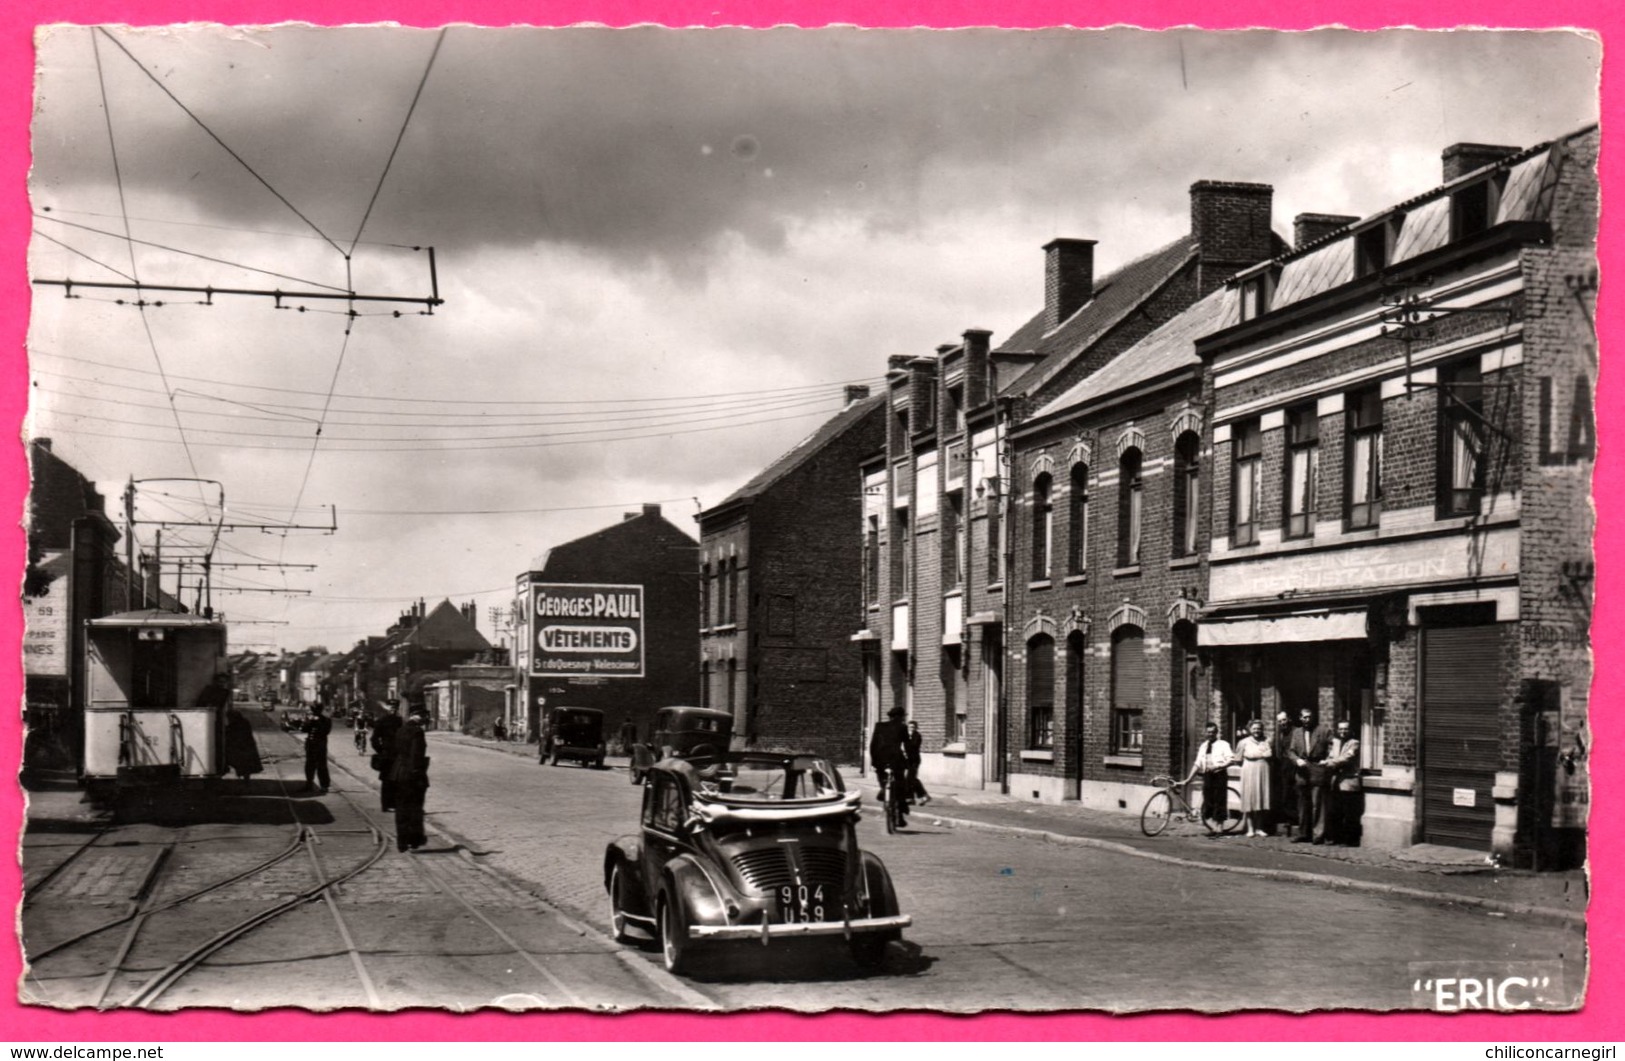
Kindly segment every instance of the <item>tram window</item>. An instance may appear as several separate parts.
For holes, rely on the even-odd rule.
[[[171,640],[157,640],[137,639],[133,643],[129,704],[135,708],[172,707],[176,704],[176,666],[175,643]]]

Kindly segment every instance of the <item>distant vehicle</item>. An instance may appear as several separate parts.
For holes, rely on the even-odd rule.
[[[631,755],[630,773],[632,784],[642,783],[655,762],[673,756],[681,757],[714,755],[729,751],[734,717],[726,711],[688,706],[671,706],[660,709],[656,714],[650,739],[647,743],[634,745]]]
[[[879,858],[859,848],[856,832],[860,795],[846,792],[836,768],[817,756],[735,752],[663,760],[649,769],[638,834],[615,840],[606,850],[603,873],[616,941],[628,942],[638,930],[658,940],[666,968],[676,974],[693,970],[706,948],[728,940],[769,945],[789,938],[845,936],[853,959],[865,968],[880,965],[889,942],[899,940],[912,918],[900,913],[891,877]]]
[[[224,773],[224,717],[232,696],[224,681],[227,638],[226,625],[200,615],[148,609],[91,619],[85,625],[84,784],[95,793],[117,786],[168,784],[217,777]]]
[[[598,709],[571,707],[550,708],[544,719],[539,744],[539,761],[549,761],[556,767],[562,759],[570,759],[583,765],[602,769],[605,764],[604,713]]]

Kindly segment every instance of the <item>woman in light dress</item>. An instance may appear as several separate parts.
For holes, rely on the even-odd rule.
[[[1271,803],[1270,772],[1271,744],[1264,738],[1262,721],[1255,719],[1250,724],[1246,735],[1238,744],[1237,755],[1241,762],[1241,806],[1248,837],[1260,837],[1268,835],[1263,828]]]

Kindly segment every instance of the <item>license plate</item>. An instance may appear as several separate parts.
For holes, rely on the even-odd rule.
[[[802,885],[781,885],[778,890],[778,903],[782,920],[786,923],[811,922],[821,922],[827,920],[826,911],[825,888],[821,885],[812,886]]]

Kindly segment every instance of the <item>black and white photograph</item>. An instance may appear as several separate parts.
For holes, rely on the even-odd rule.
[[[272,26],[39,25],[31,132],[24,672],[19,1005],[30,1010],[1046,1012],[1573,1012],[1587,1001],[1601,37],[1581,30],[1263,30]]]

